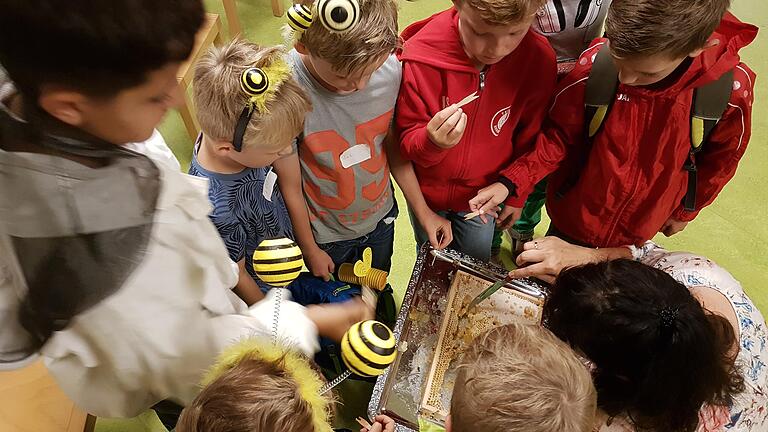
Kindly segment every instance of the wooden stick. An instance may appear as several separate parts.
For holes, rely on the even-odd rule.
[[[469,220],[474,218],[480,215],[480,212],[477,211],[466,214],[464,217],[464,220]]]
[[[361,417],[357,417],[356,420],[361,426],[367,429],[371,429],[372,427],[372,426],[368,421]]]
[[[473,92],[473,93],[467,96],[455,105],[459,108],[472,102],[480,97],[477,93],[478,92]]]

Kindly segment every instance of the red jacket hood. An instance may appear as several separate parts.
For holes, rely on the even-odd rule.
[[[698,87],[716,80],[725,73],[735,68],[740,62],[739,50],[750,44],[756,37],[759,30],[756,26],[742,22],[731,13],[727,13],[716,30],[710,38],[709,41],[718,40],[718,45],[707,49],[695,59],[686,73],[674,84],[663,90],[644,90],[651,92],[660,92],[670,94],[675,94]]]
[[[437,68],[455,71],[477,73],[477,69],[466,54],[459,38],[447,38],[445,34],[458,33],[458,13],[455,8],[451,8],[414,23],[406,28],[401,35],[405,43],[399,56],[402,61],[414,61],[428,64]],[[418,38],[413,38],[416,34],[420,34]]]

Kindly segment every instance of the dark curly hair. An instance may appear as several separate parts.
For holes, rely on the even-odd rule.
[[[675,432],[695,431],[699,421],[699,411],[703,404],[729,406],[735,394],[743,390],[744,382],[734,363],[736,336],[732,326],[728,320],[703,308],[686,287],[661,270],[630,260],[616,260],[573,268],[563,271],[556,281],[544,309],[544,322],[553,333],[587,356],[596,366],[593,377],[598,396],[598,406],[611,416],[624,415],[640,430]]]

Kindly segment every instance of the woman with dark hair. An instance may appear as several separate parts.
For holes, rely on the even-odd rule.
[[[594,363],[593,377],[598,394],[598,405],[604,413],[597,430],[601,432],[613,431],[704,432],[728,430],[737,431],[768,431],[768,331],[765,320],[735,279],[724,270],[705,258],[681,252],[668,252],[651,243],[639,249],[620,248],[601,250],[605,260],[596,259],[595,251],[568,244],[555,238],[546,238],[551,253],[562,257],[593,256],[587,264],[563,270],[556,279],[544,311],[544,320],[551,331]]]

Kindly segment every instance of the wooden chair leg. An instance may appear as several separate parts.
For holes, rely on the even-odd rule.
[[[84,428],[84,432],[94,432],[97,418],[95,416],[88,414],[86,419],[86,423]]]
[[[279,17],[283,16],[284,12],[283,0],[271,0],[271,4],[274,17]]]
[[[193,103],[188,94],[187,89],[182,86],[183,98],[183,104],[178,109],[183,121],[189,136],[192,141],[196,140],[199,130],[199,126],[195,115]]]
[[[242,28],[237,11],[236,0],[223,0],[223,3],[229,31],[230,38],[235,38],[242,34]]]

